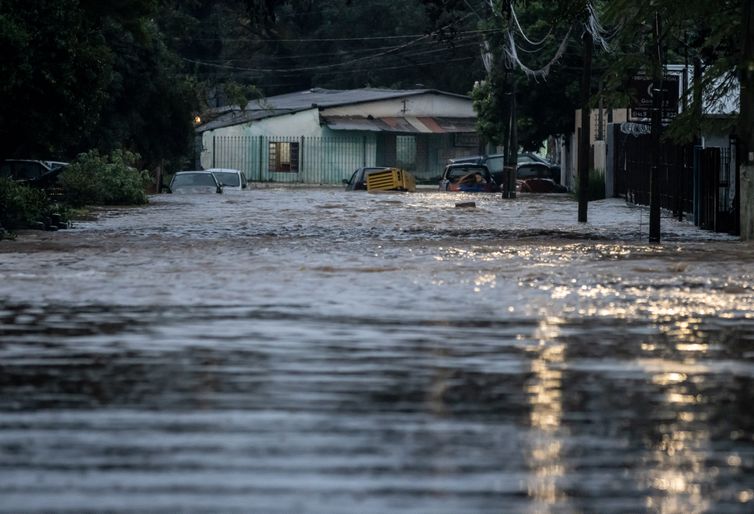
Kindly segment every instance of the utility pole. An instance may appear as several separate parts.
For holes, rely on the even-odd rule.
[[[578,162],[578,222],[587,222],[588,206],[589,180],[590,127],[591,111],[589,103],[591,87],[591,74],[593,39],[591,34],[587,29],[583,36],[583,70],[581,86],[581,133],[579,141]]]
[[[510,92],[510,98],[508,107],[507,132],[504,142],[504,165],[502,195],[503,198],[516,198],[516,176],[518,152],[516,100],[515,69],[510,59],[506,57],[504,61],[505,71],[505,86]],[[508,23],[508,31],[513,30],[512,0],[507,0],[505,7]]]
[[[515,79],[511,69],[509,75],[510,80],[509,84],[511,89],[510,100],[510,124],[509,126],[505,166],[508,171],[506,176],[507,184],[505,189],[506,193],[505,198],[516,198],[516,178],[518,147],[517,129],[516,100],[516,88]]]
[[[661,237],[660,214],[660,189],[659,184],[660,174],[659,170],[660,158],[660,135],[662,128],[662,116],[664,84],[663,79],[663,64],[661,48],[661,21],[659,13],[655,13],[654,34],[654,47],[656,60],[653,65],[651,125],[651,159],[650,182],[650,204],[649,243],[659,243]]]
[[[737,193],[740,205],[740,234],[742,240],[754,240],[754,126],[754,72],[754,0],[743,0],[743,18],[742,29],[743,35],[741,63],[739,67],[740,93],[740,111],[737,132],[741,157],[740,189]]]

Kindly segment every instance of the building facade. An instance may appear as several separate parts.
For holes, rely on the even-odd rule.
[[[250,102],[244,109],[227,107],[208,114],[210,119],[196,127],[198,163],[202,168],[223,167],[241,169],[251,181],[292,182],[318,184],[339,184],[357,168],[364,166],[397,166],[412,172],[420,180],[432,180],[440,175],[449,158],[478,153],[479,141],[476,131],[476,117],[469,97],[435,90],[388,90],[382,89],[334,90],[314,89]]]

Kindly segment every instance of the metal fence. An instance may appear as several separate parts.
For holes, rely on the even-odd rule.
[[[730,148],[703,148],[692,145],[677,145],[665,142],[660,145],[659,174],[661,207],[672,212],[675,217],[693,216],[694,223],[702,228],[723,232],[738,233],[737,173],[735,163]],[[649,205],[651,158],[651,136],[647,134],[629,134],[615,130],[613,140],[613,164],[616,195],[625,197],[630,203]]]
[[[375,135],[346,137],[282,137],[260,136],[214,136],[211,141],[209,161],[211,167],[240,169],[252,181],[318,184],[341,184],[343,179],[349,178],[355,169],[365,166],[396,166],[415,173],[423,167],[417,155],[417,140],[412,136],[395,136],[386,143]]]

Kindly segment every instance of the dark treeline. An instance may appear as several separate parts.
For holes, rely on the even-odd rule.
[[[0,157],[20,157],[68,160],[93,147],[105,153],[119,148],[140,153],[144,168],[164,163],[175,168],[191,153],[194,115],[209,107],[227,104],[242,104],[251,97],[272,95],[314,87],[347,88],[371,86],[405,88],[419,85],[467,94],[483,70],[479,54],[480,35],[475,19],[468,14],[436,28],[420,0],[389,0],[354,2],[347,0],[219,0],[120,0],[105,2],[97,0],[0,0],[0,98]]]
[[[557,55],[546,78],[531,77],[517,69],[502,88],[489,81],[474,94],[480,113],[480,128],[494,134],[510,86],[515,80],[519,144],[528,149],[536,148],[548,134],[571,132],[578,100],[583,48],[580,41],[588,5],[604,13],[611,52],[596,52],[591,92],[616,105],[626,105],[625,80],[647,63],[646,45],[653,15],[664,16],[666,62],[680,62],[703,58],[710,80],[740,68],[741,0],[723,0],[718,7],[708,2],[688,2],[682,13],[674,1],[495,0],[219,0],[0,0],[0,157],[70,159],[91,148],[108,153],[118,148],[140,154],[145,169],[162,164],[175,169],[192,153],[193,117],[208,108],[227,104],[244,105],[248,99],[317,87],[341,89],[362,87],[433,88],[467,95],[491,76],[483,64],[481,43],[486,42],[494,59],[502,59],[507,35],[512,31],[518,41],[521,60],[535,70]],[[679,132],[686,134],[698,127],[699,119],[692,119]],[[541,44],[528,44],[516,27],[519,22],[528,36]],[[514,5],[518,14],[515,25],[510,10]]]

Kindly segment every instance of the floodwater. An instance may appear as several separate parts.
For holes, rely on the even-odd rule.
[[[737,513],[754,512],[754,246],[663,217],[663,245],[647,245],[647,211],[615,200],[590,203],[588,224],[577,224],[577,204],[565,196],[522,196],[515,200],[447,193],[373,194],[326,189],[257,188],[237,194],[153,197],[148,207],[102,210],[95,219],[56,233],[30,232],[0,244],[0,512],[501,513]],[[459,201],[476,201],[476,208],[454,208]]]

